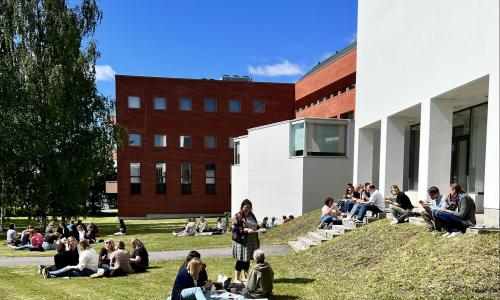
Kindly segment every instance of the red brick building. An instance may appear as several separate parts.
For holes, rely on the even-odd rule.
[[[230,210],[230,166],[233,162],[232,137],[246,134],[248,128],[294,118],[294,85],[282,83],[252,82],[246,77],[225,77],[221,80],[162,78],[116,75],[116,103],[117,123],[127,128],[127,141],[117,150],[118,170],[118,196],[119,216],[124,217],[147,217],[190,214],[201,215],[219,214]]]
[[[341,118],[350,119],[354,118],[355,98],[356,70],[356,41],[350,45],[326,59],[313,68],[295,83],[295,99],[296,117],[311,117],[334,118]]]

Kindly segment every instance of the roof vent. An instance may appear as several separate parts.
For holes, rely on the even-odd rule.
[[[222,75],[220,79],[220,80],[225,81],[229,81],[246,82],[252,82],[252,78],[248,76],[230,75]]]

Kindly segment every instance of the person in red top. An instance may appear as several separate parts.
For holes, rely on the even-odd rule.
[[[17,247],[9,245],[9,246],[15,250],[19,250],[30,249],[30,251],[43,251],[42,245],[44,240],[44,237],[33,229],[31,229],[29,235],[30,233],[30,244],[25,245]]]

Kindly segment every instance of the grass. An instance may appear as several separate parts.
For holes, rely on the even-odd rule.
[[[187,237],[174,237],[171,231],[180,231],[185,224],[186,219],[156,219],[154,220],[125,220],[126,223],[128,236],[118,237],[112,237],[116,240],[122,239],[128,242],[134,237],[137,237],[143,241],[149,251],[180,250],[185,249],[206,248],[229,247],[231,243],[230,235]],[[116,217],[99,217],[95,218],[87,218],[84,223],[94,222],[98,227],[102,239],[118,231],[117,227],[118,223]],[[0,256],[53,256],[56,251],[35,252],[25,251],[16,251],[4,246],[0,246]],[[19,232],[26,227],[27,221],[25,218],[14,218],[9,221],[16,224],[16,227]],[[216,218],[206,218],[209,226],[214,227],[216,222]],[[6,232],[0,233],[0,240],[5,241]],[[37,228],[38,224],[31,222]]]
[[[307,232],[316,230],[320,224],[320,220],[321,210],[319,209],[307,213],[302,216],[289,221],[283,225],[273,228],[266,233],[259,236],[263,244],[276,244],[281,245],[288,244],[288,241],[292,240],[296,240],[298,236],[307,234]]]
[[[500,232],[481,235],[465,235],[450,239],[427,233],[424,228],[408,224],[390,226],[387,220],[380,220],[336,238],[308,251],[268,258],[275,272],[275,286],[273,299],[333,299],[340,298],[373,299],[497,299],[500,292]],[[164,299],[170,292],[180,261],[155,261],[148,273],[119,278],[90,280],[86,278],[58,279],[45,280],[37,274],[34,267],[0,267],[0,295],[6,299],[52,299],[62,295],[69,299],[83,298],[88,299]],[[268,243],[282,243],[298,234],[294,230],[304,231],[317,226],[317,212],[294,220],[261,236]],[[209,276],[215,277],[219,274],[232,275],[234,263],[233,259],[206,259]]]

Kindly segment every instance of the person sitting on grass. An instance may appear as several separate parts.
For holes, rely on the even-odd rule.
[[[188,218],[187,222],[185,226],[184,230],[181,231],[177,233],[176,234],[174,230],[172,233],[175,236],[186,236],[195,235],[196,231],[196,223],[193,218]]]
[[[447,232],[444,236],[452,237],[464,234],[468,226],[474,226],[476,223],[475,212],[476,214],[476,208],[474,200],[467,194],[463,192],[462,187],[458,184],[455,183],[450,185],[450,198],[452,199],[458,196],[459,200],[457,207],[459,207],[457,211],[450,210],[442,207],[438,207],[434,215],[435,221],[441,226],[447,230]]]
[[[77,225],[77,230],[78,236],[77,240],[80,241],[84,240],[86,237],[86,231],[84,229],[83,225]]]
[[[272,228],[277,226],[276,221],[276,217],[272,216],[274,217],[270,217],[272,218],[268,221],[267,228]]]
[[[38,271],[41,275],[44,268],[47,272],[62,269],[68,266],[76,264],[74,259],[73,254],[66,250],[66,245],[63,243],[59,243],[56,248],[57,254],[55,254],[54,259],[54,265],[50,266],[39,265]],[[78,262],[78,256],[76,262],[77,264]]]
[[[99,255],[98,266],[98,267],[103,269],[105,270],[109,270],[111,265],[111,257],[110,259],[111,254],[115,251],[115,245],[113,240],[108,238],[105,242],[105,247],[101,248]]]
[[[196,286],[203,286],[208,280],[208,275],[206,271],[206,265],[203,261],[201,267],[202,267],[198,275],[197,283]],[[187,268],[188,263],[194,258],[197,258],[201,260],[201,254],[197,251],[193,250],[191,251],[190,251],[186,259],[183,263],[179,269],[179,272]]]
[[[70,236],[66,241],[66,250],[71,258],[71,262],[70,265],[74,265],[78,264],[79,260],[79,251],[78,242],[74,237]]]
[[[43,238],[42,234],[38,233],[35,229],[30,229],[29,236],[30,244],[22,245],[23,246],[18,246],[8,245],[15,250],[21,250],[28,249],[31,251],[44,251],[44,249],[42,246],[44,238]]]
[[[439,189],[435,186],[431,186],[427,191],[430,199],[431,199],[430,204],[428,201],[420,200],[419,202],[425,210],[421,212],[421,215],[425,222],[426,222],[428,231],[431,232],[435,231],[440,232],[441,228],[439,223],[435,221],[434,216],[435,213],[439,207],[446,208],[448,207],[448,205],[444,198],[440,193]]]
[[[61,238],[65,238],[67,239],[70,235],[70,231],[67,226],[65,222],[61,222],[58,227],[57,230]]]
[[[199,258],[194,258],[189,261],[186,268],[181,269],[178,273],[174,282],[171,298],[173,300],[205,300],[210,298],[210,290],[213,283],[209,280],[202,286],[196,286],[196,283],[199,277],[203,264]]]
[[[272,294],[274,277],[274,272],[272,268],[269,263],[265,261],[265,255],[263,251],[258,249],[253,252],[253,257],[256,262],[256,266],[255,264],[250,271],[249,275],[248,280],[245,285],[241,284],[235,284],[232,290],[243,296],[247,299],[270,298]]]
[[[127,235],[126,225],[125,224],[123,219],[119,219],[119,227],[118,225],[119,231],[113,234],[116,236]]]
[[[90,244],[92,244],[96,243],[96,234],[97,232],[92,223],[91,222],[87,228],[88,230],[85,234],[85,238],[88,239]]]
[[[221,217],[218,217],[217,220],[216,224],[216,228],[215,233],[219,233],[221,234],[225,232],[226,232],[226,225],[224,221],[223,221]]]
[[[135,238],[131,241],[133,249],[133,250],[130,256],[130,264],[132,269],[134,273],[138,273],[145,272],[149,266],[149,256],[147,251],[145,247],[141,241],[137,238]]]
[[[390,190],[391,194],[396,196],[396,201],[390,200],[385,200],[385,202],[389,204],[389,211],[393,215],[394,219],[391,223],[393,225],[404,222],[404,218],[403,220],[399,219],[407,213],[407,212],[411,212],[414,208],[409,198],[405,193],[400,191],[399,187],[396,185],[391,185]]]
[[[49,271],[45,269],[42,270],[42,274],[45,279],[50,278],[70,276],[73,277],[84,276],[88,276],[93,274],[97,272],[98,268],[98,256],[95,250],[91,248],[90,243],[84,239],[79,242],[80,250],[79,263],[76,265],[71,265],[55,271]]]
[[[384,198],[381,193],[377,190],[375,185],[369,185],[369,190],[370,196],[368,200],[358,200],[357,203],[359,206],[359,211],[354,221],[356,223],[362,223],[367,211],[371,211],[375,213],[383,212],[385,208]],[[356,204],[353,209],[357,209]],[[352,209],[351,212],[352,214]]]
[[[61,234],[57,231],[57,227],[55,225],[54,221],[51,221],[48,225],[45,231],[45,235],[44,242],[42,246],[45,250],[55,250],[58,243],[57,242],[61,236]]]
[[[9,226],[9,228],[6,235],[6,240],[5,244],[8,245],[18,246],[22,242],[19,240],[19,236],[20,236],[15,229],[15,225],[14,223],[10,223]]]
[[[267,216],[266,217],[265,216],[260,224],[259,222],[259,227],[262,228],[267,229],[268,227],[267,228],[268,224],[268,220],[269,220]]]
[[[26,229],[22,231],[21,236],[21,245],[25,245],[30,244],[30,232],[32,228],[32,225],[27,225]]]
[[[285,215],[283,215],[282,218],[282,224],[283,224],[289,221],[288,217]]]
[[[205,219],[204,216],[200,216],[200,219],[196,225],[196,231],[200,233],[204,232],[209,231],[208,228],[208,224]]]
[[[123,241],[118,241],[116,250],[113,251],[109,256],[110,260],[110,264],[109,268],[103,270],[105,271],[100,270],[96,273],[91,275],[90,278],[96,278],[104,276],[105,277],[114,277],[125,276],[132,273],[130,262],[130,257],[129,253],[125,249],[125,245]]]
[[[334,205],[334,201],[333,198],[329,197],[324,201],[325,205],[322,207],[321,218],[321,223],[319,227],[321,229],[327,227],[335,221],[336,221],[337,209],[336,205]]]

